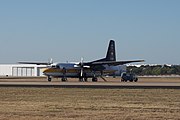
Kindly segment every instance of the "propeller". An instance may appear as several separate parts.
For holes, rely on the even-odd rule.
[[[80,76],[82,79],[84,72],[84,68],[89,68],[91,67],[86,65],[85,66],[84,61],[82,57],[81,60],[75,67],[79,67],[80,69]]]
[[[53,64],[53,59],[51,57],[48,62],[49,65]]]
[[[75,66],[80,68],[80,78],[83,78],[84,72],[84,68],[90,68],[90,66],[85,65],[83,58],[81,58],[81,61]],[[101,71],[101,73],[100,77],[106,82],[108,81],[103,77],[103,71]]]
[[[53,60],[54,59],[50,58],[47,63],[47,67],[52,67],[54,64]]]
[[[80,65],[81,70],[80,75],[81,79],[83,76],[84,69],[83,58],[81,58],[81,62],[79,63]]]

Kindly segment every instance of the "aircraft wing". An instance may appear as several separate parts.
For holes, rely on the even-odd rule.
[[[46,62],[28,62],[22,61],[17,63],[22,64],[30,64],[43,65],[50,65],[52,63]]]
[[[87,63],[87,66],[89,63],[90,66],[99,65],[105,65],[105,64],[113,66],[121,65],[134,62],[144,62],[144,60],[132,60],[130,61],[103,61],[95,62]]]
[[[30,64],[43,65],[49,65],[53,64],[53,62],[52,58],[47,62],[41,62],[37,61],[39,62],[35,61],[21,61],[17,63],[21,64]]]

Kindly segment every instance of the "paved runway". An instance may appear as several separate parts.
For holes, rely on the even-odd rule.
[[[149,83],[141,82],[137,83],[131,82],[123,83],[125,82],[14,82],[10,81],[12,82],[0,82],[0,87],[26,87],[47,88],[47,87],[50,88],[99,88],[104,89],[102,88],[115,89],[122,89],[126,88],[131,89],[158,89],[180,89],[180,83],[172,82],[147,82]]]

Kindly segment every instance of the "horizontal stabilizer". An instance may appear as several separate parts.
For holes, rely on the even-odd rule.
[[[94,62],[90,64],[92,65],[105,65],[105,64],[114,66],[121,65],[129,63],[138,62],[144,62],[144,60],[133,60],[129,61],[104,61],[100,62],[102,61],[98,62]]]

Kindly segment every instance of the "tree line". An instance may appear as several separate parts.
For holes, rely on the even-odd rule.
[[[141,65],[140,67],[132,66],[127,66],[127,72],[131,72],[136,74],[137,75],[180,75],[180,65],[170,65],[172,66],[164,65],[157,65],[153,66],[147,65]]]

